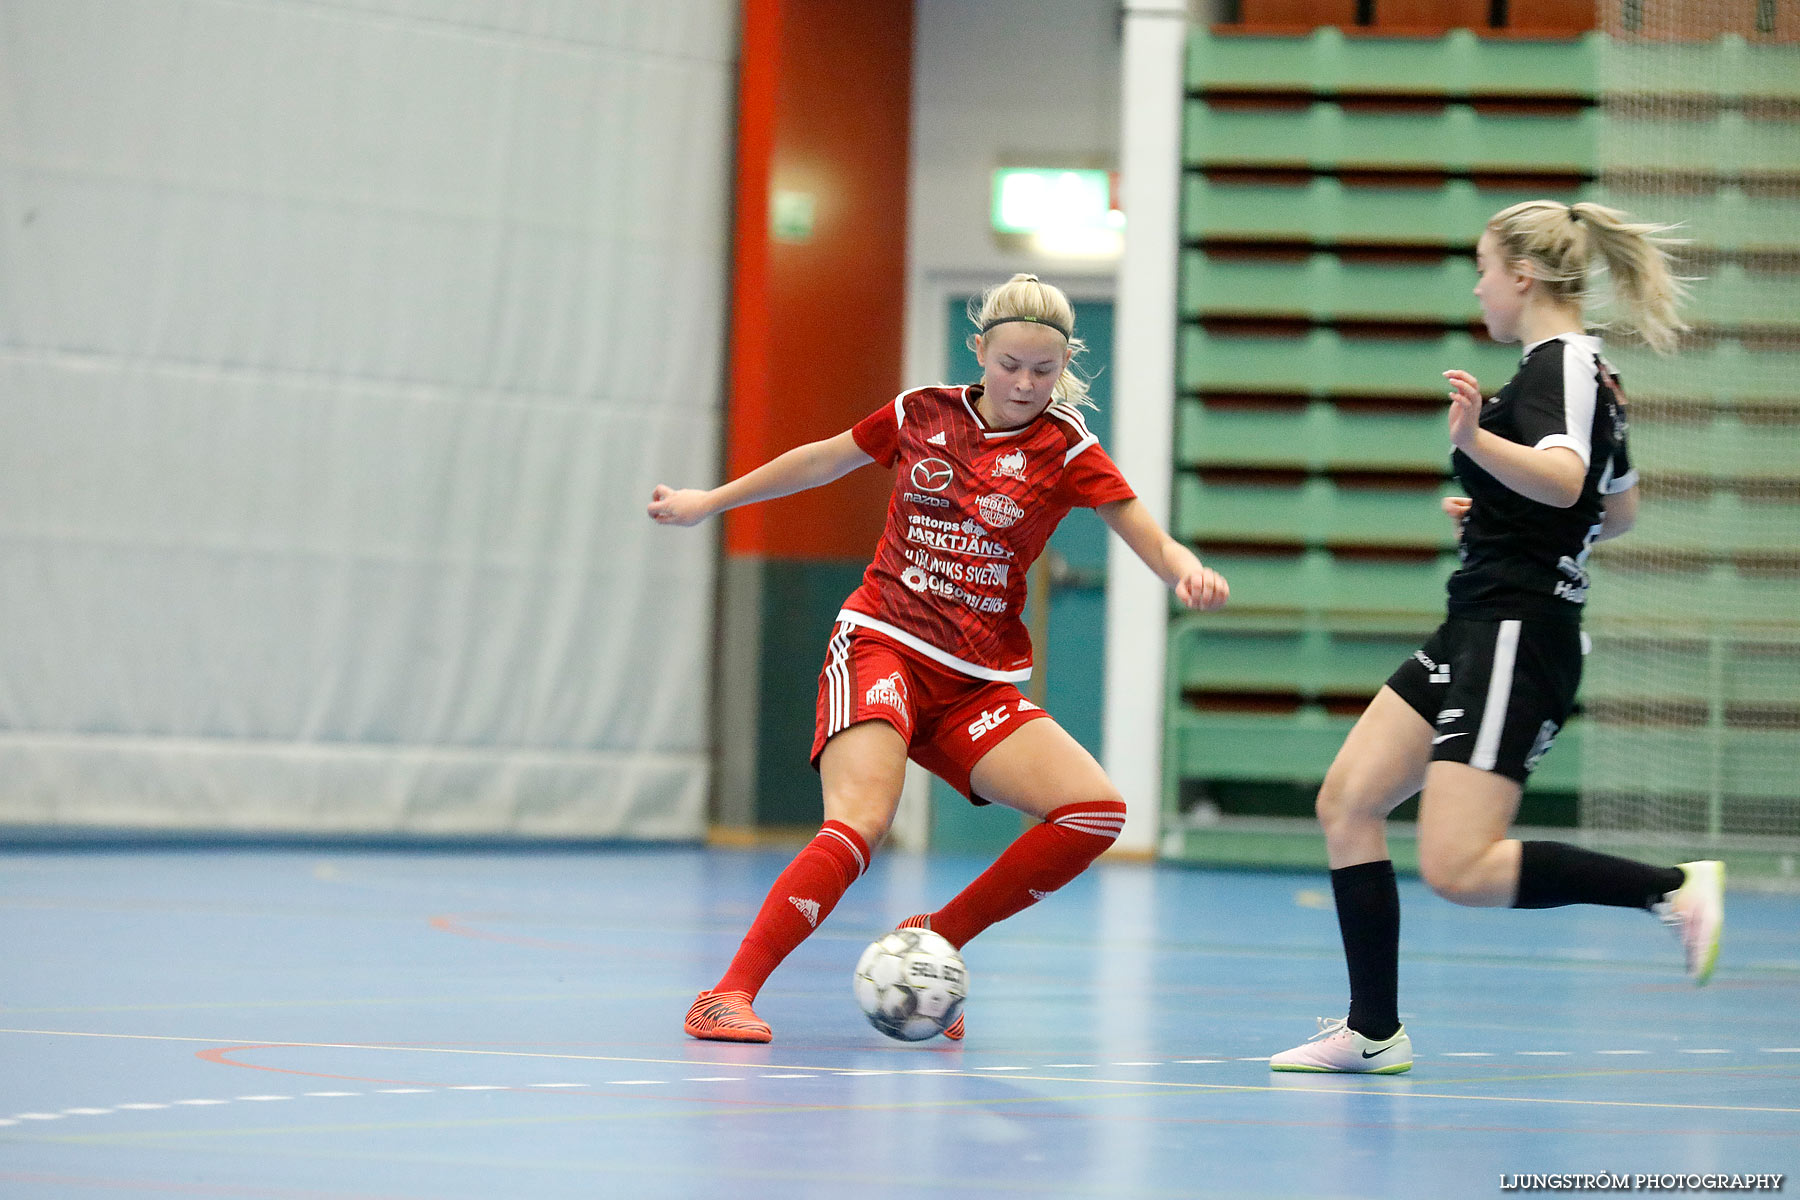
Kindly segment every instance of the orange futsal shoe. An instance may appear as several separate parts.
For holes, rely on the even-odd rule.
[[[684,1024],[684,1031],[695,1039],[766,1044],[772,1040],[772,1029],[752,1011],[749,994],[741,991],[718,992],[702,991],[688,1011]]]

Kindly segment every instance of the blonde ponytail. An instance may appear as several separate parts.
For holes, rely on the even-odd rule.
[[[1584,306],[1593,300],[1592,277],[1604,270],[1611,278],[1613,295],[1625,313],[1624,325],[1639,334],[1652,349],[1665,354],[1676,348],[1679,334],[1689,328],[1678,312],[1687,294],[1686,281],[1672,271],[1669,248],[1685,242],[1666,236],[1676,227],[1635,221],[1621,210],[1585,201],[1570,206],[1554,200],[1536,200],[1514,205],[1496,214],[1488,224],[1506,261],[1523,263],[1529,274],[1545,284],[1556,299]]]

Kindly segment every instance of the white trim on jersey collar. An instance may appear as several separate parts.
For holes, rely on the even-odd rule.
[[[981,417],[969,398],[969,392],[978,385],[963,385],[961,396],[964,407],[981,431],[984,438],[990,440],[1009,438],[1026,432],[1036,426],[1037,418],[1020,427],[1003,430],[994,430],[989,428]]]
[[[1522,347],[1520,357],[1521,363],[1538,349],[1549,342],[1562,340],[1571,342],[1571,344],[1580,343],[1598,357],[1603,344],[1601,338],[1595,335],[1584,333],[1563,333],[1544,338]]]
[[[1046,416],[1061,420],[1075,429],[1080,436],[1064,455],[1063,463],[1064,467],[1086,449],[1098,443],[1098,438],[1090,432],[1084,420],[1074,406],[1062,401],[1053,401],[1039,417],[1023,426],[1007,430],[989,430],[969,399],[969,391],[977,385],[964,385],[962,389],[962,403],[983,433],[984,438],[991,440],[1009,438],[1029,431]]]

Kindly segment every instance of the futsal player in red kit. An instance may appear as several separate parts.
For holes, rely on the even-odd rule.
[[[980,383],[909,390],[834,437],[803,445],[714,490],[655,488],[647,512],[658,523],[689,526],[724,510],[825,485],[870,462],[897,470],[882,537],[861,585],[844,603],[832,632],[819,682],[812,760],[821,774],[825,819],[821,830],[778,877],[724,975],[689,1008],[683,1028],[697,1039],[768,1043],[772,1030],[751,1007],[768,976],[827,916],[868,864],[894,818],[909,756],[977,804],[998,803],[1038,819],[990,868],[941,908],[901,924],[932,929],[960,948],[986,928],[1034,904],[1077,876],[1118,837],[1126,804],[1097,761],[1017,687],[1031,674],[1032,649],[1022,618],[1028,569],[1071,507],[1091,507],[1190,609],[1218,609],[1228,598],[1226,581],[1167,533],[1134,493],[1080,416],[1087,386],[1069,367],[1081,348],[1067,296],[1028,274],[989,289],[973,317]],[[944,1035],[963,1038],[961,1016]]]

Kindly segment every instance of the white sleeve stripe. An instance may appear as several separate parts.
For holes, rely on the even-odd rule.
[[[905,398],[907,393],[902,393],[896,397],[893,403],[897,427],[903,427],[905,420]]]
[[[1563,400],[1566,443],[1579,455],[1585,467],[1590,463],[1592,451],[1591,441],[1596,409],[1598,386],[1598,366],[1595,356],[1565,342],[1561,348]]]
[[[1066,467],[1075,457],[1091,446],[1096,445],[1098,441],[1097,437],[1090,434],[1068,450],[1064,457],[1063,463]]]
[[[1555,447],[1568,448],[1575,452],[1582,460],[1584,467],[1589,464],[1589,441],[1578,439],[1568,434],[1552,434],[1542,438],[1533,448],[1540,449]]]

